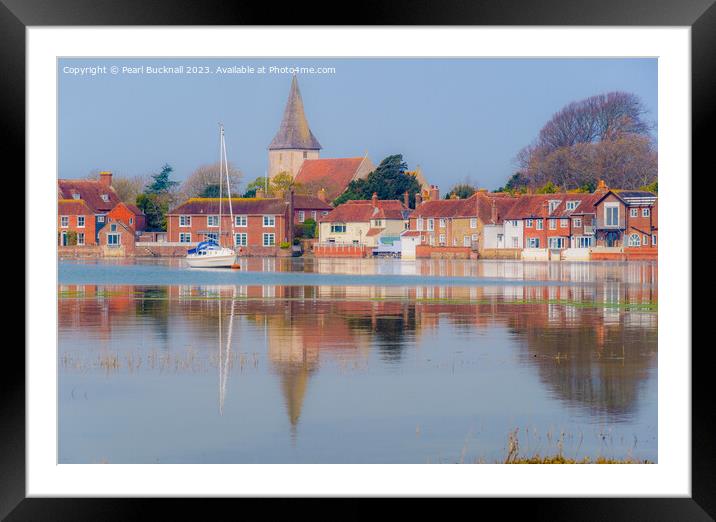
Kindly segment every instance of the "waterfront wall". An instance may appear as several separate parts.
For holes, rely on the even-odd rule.
[[[505,248],[501,249],[495,248],[486,248],[480,251],[480,258],[487,259],[506,259],[517,260],[521,259],[522,253],[522,249],[509,249]]]
[[[364,245],[355,245],[333,244],[335,245],[321,244],[313,244],[313,253],[315,257],[359,258],[370,257],[373,249]]]
[[[471,258],[471,251],[470,247],[453,247],[441,246],[417,245],[415,251],[416,258],[434,258],[457,259],[467,259]]]

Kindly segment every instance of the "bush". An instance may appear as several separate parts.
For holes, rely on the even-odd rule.
[[[78,237],[77,232],[73,231],[67,231],[66,238],[67,236],[67,245],[70,246],[76,246]]]
[[[290,247],[292,245],[288,242],[286,241],[284,241],[279,244],[279,245],[281,249],[286,249]]]
[[[307,239],[311,239],[315,238],[316,233],[316,229],[317,223],[313,218],[308,218],[303,222],[302,227],[302,232],[301,236]]]

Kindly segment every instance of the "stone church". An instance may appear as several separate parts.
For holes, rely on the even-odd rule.
[[[352,179],[365,178],[375,167],[368,156],[348,158],[320,158],[321,145],[309,127],[296,75],[292,79],[288,98],[279,130],[268,147],[268,174],[271,179],[281,172],[287,172],[309,193],[323,196],[330,202],[344,191]]]

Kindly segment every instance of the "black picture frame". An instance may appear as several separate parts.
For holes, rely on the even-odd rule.
[[[14,173],[25,171],[25,30],[29,26],[148,25],[273,25],[289,24],[414,25],[687,26],[691,27],[692,77],[692,172],[713,172],[713,161],[707,162],[716,104],[716,0],[606,0],[589,2],[570,0],[478,0],[470,3],[458,0],[424,1],[363,2],[347,16],[329,8],[305,10],[278,9],[274,2],[236,2],[176,0],[0,0],[0,100],[6,158],[13,158]],[[703,345],[692,351],[692,494],[691,498],[485,499],[480,502],[504,509],[511,515],[523,514],[552,520],[712,520],[716,517],[714,431],[709,353]],[[25,498],[25,354],[9,344],[6,348],[0,399],[0,516],[9,520],[58,520],[84,518],[119,520],[145,515],[149,503],[166,515],[167,500]],[[177,498],[170,507],[181,509],[185,516],[196,510],[206,516],[205,506]],[[374,510],[373,500],[350,511],[357,516],[363,509],[368,513]],[[411,500],[408,506],[421,509],[422,500]]]

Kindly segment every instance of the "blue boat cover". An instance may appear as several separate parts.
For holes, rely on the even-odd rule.
[[[205,250],[209,250],[219,248],[219,244],[212,240],[207,240],[209,241],[204,241],[199,243],[196,247],[187,251],[188,254],[195,254],[201,251]]]

